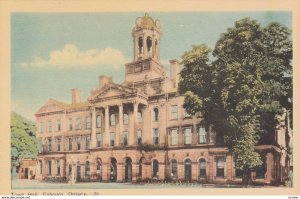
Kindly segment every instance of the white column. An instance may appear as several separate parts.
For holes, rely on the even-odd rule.
[[[147,36],[145,35],[143,35],[143,53],[144,57],[143,55],[144,58],[147,54],[147,44],[146,39],[147,41]]]
[[[91,149],[96,147],[96,112],[94,107],[92,110],[92,124],[91,129],[92,127],[91,136]]]
[[[109,146],[110,142],[109,129],[109,106],[105,106],[105,129],[103,141],[104,141],[104,146]]]
[[[137,123],[138,107],[138,103],[136,102],[134,102],[134,109],[133,114],[134,118],[133,116],[134,122],[134,126],[133,130],[134,129],[132,133],[133,136],[132,137],[133,141],[132,142],[135,146],[137,143]]]
[[[120,138],[122,137],[123,129],[123,104],[120,104],[119,107],[119,130],[118,134],[116,131],[116,144],[118,147],[119,143],[123,143],[122,142]]]

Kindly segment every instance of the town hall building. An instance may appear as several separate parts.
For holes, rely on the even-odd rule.
[[[36,112],[37,136],[43,147],[37,159],[36,179],[43,180],[50,178],[61,178],[78,181],[129,182],[156,180],[195,182],[222,182],[237,181],[241,179],[241,172],[235,169],[234,160],[227,148],[218,142],[218,135],[209,127],[204,125],[201,114],[190,115],[183,109],[184,96],[179,95],[178,88],[180,65],[178,59],[170,60],[170,76],[168,76],[168,70],[160,60],[161,29],[159,20],[155,20],[146,14],[137,18],[132,32],[134,57],[132,62],[125,64],[125,81],[120,84],[113,82],[112,78],[104,75],[99,76],[99,88],[91,90],[90,96],[85,100],[81,99],[80,90],[72,88],[72,103],[67,104],[57,100],[51,99]],[[287,169],[287,126],[279,125],[270,144],[256,146],[256,150],[262,155],[263,165],[252,172],[253,180],[269,183],[284,180]],[[281,120],[285,124],[286,117],[283,116]]]

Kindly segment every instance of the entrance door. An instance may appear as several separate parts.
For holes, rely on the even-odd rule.
[[[185,180],[189,182],[191,182],[191,161],[192,160],[188,159],[186,160],[185,161]]]
[[[76,181],[80,181],[81,179],[81,169],[80,165],[77,165],[76,169],[77,173],[76,177]]]
[[[110,172],[110,181],[115,182],[117,179],[117,164],[116,159],[112,158],[114,159],[111,159]]]
[[[25,179],[28,179],[28,170],[30,169],[26,168],[25,169]]]
[[[125,181],[127,182],[131,182],[132,180],[132,162],[130,158],[126,158],[125,167]]]

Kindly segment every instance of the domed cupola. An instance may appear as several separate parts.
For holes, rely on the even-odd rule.
[[[134,40],[134,61],[142,60],[145,59],[152,58],[158,61],[159,61],[160,57],[159,54],[160,48],[159,50],[160,37],[161,33],[160,32],[160,24],[159,20],[155,20],[146,13],[143,17],[138,17],[135,22],[135,25],[132,31],[132,35]]]
[[[139,17],[137,18],[135,23],[136,23],[135,29],[137,30],[140,29],[149,29],[147,30],[158,29],[159,31],[160,27],[160,23],[159,20],[155,20],[154,22],[153,18],[148,15],[148,13],[144,13],[146,14],[142,17]]]

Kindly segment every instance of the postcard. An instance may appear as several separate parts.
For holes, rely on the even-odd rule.
[[[1,194],[17,196],[84,196],[88,195],[165,194],[193,195],[214,194],[220,195],[235,194],[249,195],[258,194],[299,195],[297,135],[298,124],[295,119],[297,112],[297,63],[298,35],[299,3],[291,0],[284,3],[277,1],[209,1],[149,1],[40,1],[34,2],[12,1],[1,1],[1,53],[4,58],[1,62],[1,128],[2,132],[1,143]]]

